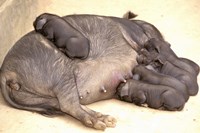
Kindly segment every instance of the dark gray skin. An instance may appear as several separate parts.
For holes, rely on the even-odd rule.
[[[145,27],[152,27],[148,30],[146,30],[135,21],[131,21],[124,19],[91,15],[69,15],[62,18],[83,34],[90,42],[90,50],[87,59],[83,60],[73,60],[67,57],[48,40],[40,34],[33,32],[21,38],[6,55],[0,70],[0,85],[4,99],[12,106],[16,108],[21,109],[38,112],[44,114],[68,114],[81,121],[84,125],[98,129],[103,130],[107,127],[115,127],[116,120],[112,116],[103,115],[88,108],[84,105],[96,102],[101,100],[113,98],[116,93],[116,89],[121,82],[126,82],[126,80],[132,78],[132,70],[137,64],[136,58],[137,56],[137,51],[141,49],[149,38],[156,37],[157,30],[149,24],[144,21]],[[147,96],[147,100],[154,100],[149,98]],[[153,89],[151,93],[156,93]],[[156,34],[150,35],[151,32]]]
[[[88,57],[90,47],[89,40],[86,38],[78,31],[68,23],[62,18],[54,14],[45,13],[40,15],[36,18],[36,19],[33,24],[36,32],[38,32],[45,36],[48,39],[54,42],[55,45],[69,57],[71,58],[75,58],[84,59]]]
[[[138,81],[133,79],[129,79],[126,83],[122,83],[118,88],[118,91],[121,99],[128,102],[132,102],[136,104],[137,105],[142,106],[143,104],[147,104],[149,108],[150,107],[156,109],[164,109],[172,111],[178,110],[182,110],[185,104],[185,100],[183,96],[180,92],[175,89],[168,86],[162,85],[156,85],[148,83],[142,81]],[[152,94],[152,89],[155,92],[153,93]]]
[[[137,59],[137,60],[139,64],[146,64],[144,65],[150,64],[160,73],[172,76],[176,78],[187,86],[187,88],[189,95],[196,95],[198,92],[197,76],[199,72],[199,66],[195,63],[192,61],[188,59],[182,58],[177,57],[174,52],[170,49],[170,45],[167,43],[163,41],[155,39],[151,39],[146,43],[145,44],[145,48],[147,49],[142,49],[140,55]],[[166,54],[165,50],[166,51],[170,51],[169,54]],[[161,49],[165,52],[158,52],[161,51],[157,49]],[[164,48],[156,48],[158,47],[166,47]],[[174,60],[179,60],[177,61],[171,62]],[[176,62],[178,63],[173,63]]]

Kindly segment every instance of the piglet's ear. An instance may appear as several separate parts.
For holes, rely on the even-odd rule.
[[[41,30],[46,22],[47,22],[47,19],[45,18],[41,18],[43,19],[37,20],[34,22],[34,26],[36,31],[39,30]]]
[[[156,45],[155,46],[155,50],[159,53],[160,53],[160,46]]]
[[[145,48],[150,52],[155,50],[157,53],[160,53],[161,50],[160,45],[159,43],[161,43],[157,40],[159,39],[153,38],[152,38],[148,40],[144,45]]]
[[[168,47],[171,47],[171,44],[168,42],[166,42],[166,45],[168,45]]]
[[[128,84],[124,84],[124,85],[121,89],[119,96],[122,97],[130,95],[129,94],[129,88]]]
[[[159,44],[163,42],[155,38],[153,38],[149,40],[149,44],[150,43],[152,47],[154,47],[157,52],[160,53],[161,49],[161,44]]]
[[[165,62],[166,61],[165,58],[159,57],[154,61],[163,65]]]

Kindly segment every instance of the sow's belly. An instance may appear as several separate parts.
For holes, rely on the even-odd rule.
[[[97,101],[113,98],[116,92],[116,89],[121,82],[126,82],[126,79],[128,79],[132,77],[132,69],[137,65],[136,58],[137,53],[133,50],[132,51],[127,57],[120,56],[122,57],[120,57],[110,58],[106,57],[94,60],[90,60],[83,63],[78,64],[79,71],[76,75],[76,81],[79,94],[80,103],[83,104],[88,104],[93,103]]]

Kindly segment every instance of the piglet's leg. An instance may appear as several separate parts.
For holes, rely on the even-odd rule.
[[[54,41],[54,32],[52,28],[51,28],[47,30],[45,32],[44,30],[44,35],[48,40],[53,41]]]
[[[70,38],[69,38],[65,45],[67,46],[65,46],[66,50],[65,48],[65,53],[66,53],[68,57],[73,58],[86,59],[88,56],[90,48],[90,45],[88,39],[83,37],[72,37]]]

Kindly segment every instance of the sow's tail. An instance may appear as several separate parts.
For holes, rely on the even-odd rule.
[[[130,11],[127,11],[123,16],[123,18],[130,19],[132,19],[138,16],[139,15],[137,15]]]
[[[43,115],[49,116],[54,115],[64,115],[64,112],[61,111],[51,106],[45,105],[23,105],[16,102],[12,96],[11,89],[12,89],[8,84],[8,83],[13,80],[11,79],[7,79],[5,75],[1,72],[1,69],[0,72],[0,86],[2,93],[2,95],[5,101],[11,105],[9,106],[11,106],[18,109],[31,111],[39,113]]]

